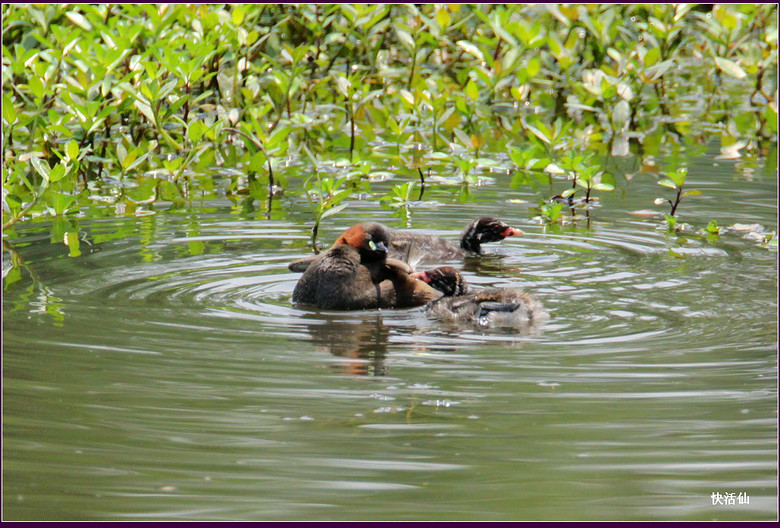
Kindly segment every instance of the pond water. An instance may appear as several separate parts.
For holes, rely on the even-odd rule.
[[[3,299],[3,506],[5,519],[452,520],[769,520],[777,518],[777,255],[742,232],[729,232],[710,242],[693,235],[682,245],[652,218],[626,212],[652,208],[652,198],[672,192],[655,184],[655,178],[640,173],[603,197],[590,222],[551,231],[529,219],[534,193],[497,183],[480,188],[475,202],[413,205],[410,227],[456,239],[467,222],[480,215],[496,215],[527,233],[490,247],[492,255],[477,262],[456,262],[474,287],[519,285],[539,295],[552,317],[535,335],[442,326],[425,318],[421,309],[338,313],[292,307],[290,300],[298,275],[287,270],[287,263],[308,253],[310,212],[289,197],[284,219],[242,218],[229,200],[208,200],[182,212],[159,208],[154,215],[78,218],[80,256],[70,256],[61,231],[52,223],[19,224],[9,242],[25,264],[9,272],[10,251],[4,250],[4,274],[21,272],[21,280],[5,283]],[[700,228],[714,218],[720,225],[755,224],[777,230],[777,172],[735,160],[717,160],[713,149],[690,166],[688,180],[704,194],[682,202],[679,219]],[[407,226],[374,201],[361,201],[322,224],[321,241],[328,245],[345,227],[368,218],[399,228]],[[749,504],[713,504],[713,493],[748,496]],[[425,199],[446,198],[448,192],[432,189]]]

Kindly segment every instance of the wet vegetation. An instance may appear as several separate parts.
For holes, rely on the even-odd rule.
[[[3,231],[8,234],[18,222],[54,218],[65,239],[77,244],[79,214],[120,215],[147,214],[158,207],[185,209],[198,200],[226,196],[248,218],[284,218],[290,200],[309,204],[313,244],[320,224],[358,200],[376,200],[402,218],[409,218],[432,185],[450,191],[451,201],[478,200],[481,185],[534,189],[539,202],[528,212],[551,229],[590,219],[600,196],[620,188],[632,177],[657,179],[659,197],[648,196],[648,204],[673,233],[690,227],[681,222],[686,202],[700,193],[686,161],[718,141],[723,158],[765,161],[773,171],[777,140],[777,10],[775,4],[523,5],[314,5],[98,5],[3,5]],[[721,230],[715,218],[702,232],[715,238]],[[758,242],[776,246],[773,231]]]

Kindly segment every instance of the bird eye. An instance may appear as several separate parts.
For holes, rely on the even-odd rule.
[[[377,248],[376,244],[372,241],[370,240],[368,245],[372,251],[375,251]]]

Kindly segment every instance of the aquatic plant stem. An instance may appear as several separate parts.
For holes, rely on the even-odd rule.
[[[41,190],[33,198],[17,215],[12,218],[7,222],[2,225],[2,232],[14,225],[29,211],[39,202],[43,195],[49,187],[49,180],[47,179],[45,184]]]

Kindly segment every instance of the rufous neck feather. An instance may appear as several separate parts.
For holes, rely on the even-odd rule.
[[[335,244],[347,244],[357,248],[361,247],[362,244],[365,239],[365,230],[362,225],[356,225],[351,227],[347,230],[336,240]]]

